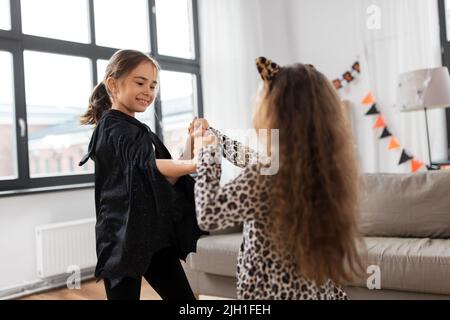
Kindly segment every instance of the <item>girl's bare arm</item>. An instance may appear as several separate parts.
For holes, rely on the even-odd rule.
[[[196,172],[196,165],[194,161],[188,160],[187,161],[183,160],[159,159],[156,160],[156,165],[158,169],[166,178],[171,184],[175,184],[179,178],[185,175],[191,174]]]

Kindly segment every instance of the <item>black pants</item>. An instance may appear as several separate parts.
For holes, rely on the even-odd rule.
[[[160,296],[164,300],[196,300],[180,262],[177,256],[171,248],[166,248],[157,252],[153,255],[152,260],[148,269],[144,275],[145,279]],[[139,300],[141,289],[141,279],[129,278],[125,278],[112,289],[111,284],[109,280],[105,278],[104,283],[108,300]]]

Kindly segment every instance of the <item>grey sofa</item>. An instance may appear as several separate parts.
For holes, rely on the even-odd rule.
[[[368,289],[367,280],[372,274],[368,273],[366,278],[356,279],[345,288],[350,299],[450,299],[450,172],[428,172],[415,174],[364,174],[361,186],[360,229],[364,237],[366,248],[362,248],[361,254],[367,255],[367,266],[379,266],[381,289]],[[240,229],[235,229],[214,233],[199,240],[196,253],[191,254],[183,265],[195,294],[236,299],[236,267],[238,251],[242,240],[242,233]]]

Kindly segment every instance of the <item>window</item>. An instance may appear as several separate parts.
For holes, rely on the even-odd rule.
[[[149,27],[149,21],[148,16],[149,12],[147,0],[135,0],[131,1],[117,0],[94,0],[95,24],[95,31],[96,41],[98,45],[109,47],[134,49],[149,52],[150,50]]]
[[[196,77],[192,74],[186,73],[163,71],[160,76],[161,80],[162,128],[163,126],[163,135],[165,139],[165,143],[173,157],[177,158],[182,154],[185,144],[187,128],[185,124],[191,122],[195,114],[196,97],[195,90]]]
[[[83,173],[82,168],[78,167],[71,171],[69,165],[63,168],[61,164],[75,154],[80,160],[86,152],[92,132],[79,125],[79,119],[86,109],[86,99],[89,95],[91,90],[91,71],[90,60],[86,58],[44,53],[32,51],[24,51],[26,105],[28,124],[28,147],[30,158],[30,165],[35,159],[58,158],[58,165],[45,172],[37,172],[30,167],[30,177]],[[50,64],[53,68],[47,68]]]
[[[22,28],[24,34],[34,35],[44,37],[86,43],[90,42],[89,27],[88,0],[66,0],[62,1],[58,0],[21,0]]]
[[[0,179],[5,180],[17,177],[16,154],[16,142],[14,120],[14,111],[13,84],[13,76],[12,55],[9,53],[0,51],[0,133],[1,138],[0,151]]]
[[[108,61],[109,60],[97,60],[97,67],[98,81],[96,82],[100,83],[103,79],[103,77],[105,73],[107,67]]]
[[[71,185],[92,186],[94,166],[92,160],[82,167],[78,167],[78,163],[87,150],[93,127],[79,125],[79,118],[86,109],[89,95],[93,87],[103,79],[108,60],[117,49],[137,49],[151,54],[161,65],[161,86],[160,95],[145,113],[137,115],[138,119],[149,125],[166,144],[174,157],[178,157],[184,145],[187,134],[187,127],[194,115],[202,116],[201,84],[198,45],[197,0],[71,0],[24,0],[18,1],[0,0],[0,131],[2,138],[0,142],[0,192],[18,190]]]
[[[438,4],[439,6],[440,30],[441,34],[442,60],[443,66],[447,66],[450,71],[450,0],[439,0]],[[448,158],[450,162],[450,108],[447,108],[446,111],[447,132],[448,150]]]
[[[190,0],[156,0],[156,9],[158,37],[158,52],[163,55],[174,56],[189,59],[195,58],[195,53],[193,37],[192,8]]]
[[[10,0],[0,0],[0,29],[6,30],[10,30],[11,29],[10,12],[9,4]]]
[[[450,41],[450,2],[447,0],[445,0],[445,26],[446,38],[447,42]]]

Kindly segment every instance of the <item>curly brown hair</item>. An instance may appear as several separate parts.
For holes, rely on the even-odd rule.
[[[340,99],[328,79],[311,65],[297,64],[281,68],[273,80],[265,83],[258,109],[254,118],[254,128],[279,128],[279,173],[270,177],[271,185],[271,220],[273,224],[274,231],[276,241],[294,255],[299,274],[318,283],[324,283],[328,278],[338,284],[346,283],[362,271],[362,263],[357,247],[360,240],[357,223],[357,211],[359,176],[351,130]]]

